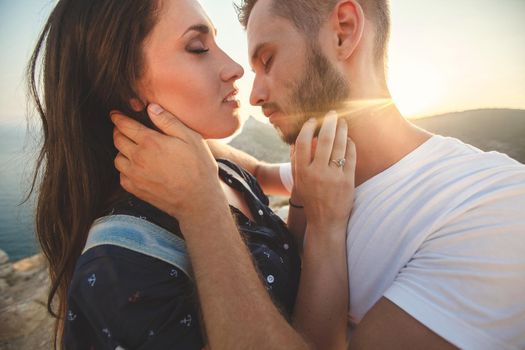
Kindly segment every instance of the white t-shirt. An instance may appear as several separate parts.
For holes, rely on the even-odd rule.
[[[384,296],[436,333],[456,346],[466,349],[525,349],[525,166],[500,153],[494,152],[485,153],[454,138],[434,136],[396,164],[357,187],[355,203],[348,229],[347,243],[350,291],[350,318],[357,324],[377,301]],[[282,181],[292,189],[291,172],[282,167]]]

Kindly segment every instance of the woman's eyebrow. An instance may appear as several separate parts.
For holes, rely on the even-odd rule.
[[[182,36],[191,31],[196,31],[203,34],[207,34],[210,33],[211,30],[209,26],[204,24],[197,24],[191,26],[184,32]],[[214,35],[216,36],[217,34],[217,29],[215,28],[213,28]]]

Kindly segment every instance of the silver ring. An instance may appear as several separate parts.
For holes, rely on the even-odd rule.
[[[340,159],[335,160],[333,159],[330,161],[337,165],[337,167],[341,168],[345,166],[346,162],[346,159],[342,158]]]

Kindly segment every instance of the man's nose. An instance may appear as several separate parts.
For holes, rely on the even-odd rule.
[[[260,106],[266,102],[268,102],[268,90],[266,86],[266,83],[256,75],[253,83],[252,90],[250,96],[250,103],[255,106]]]

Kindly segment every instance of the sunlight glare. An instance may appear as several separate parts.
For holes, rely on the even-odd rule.
[[[391,67],[388,82],[392,98],[403,115],[407,117],[418,117],[432,114],[439,105],[443,94],[443,84],[444,80],[437,68],[431,65],[422,63],[420,64],[413,64],[410,66],[402,65]]]

